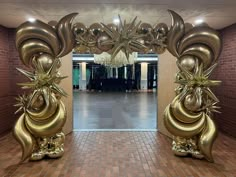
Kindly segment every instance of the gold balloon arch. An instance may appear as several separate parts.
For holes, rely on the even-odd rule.
[[[33,71],[32,72],[17,68],[19,72],[25,75],[30,81],[26,83],[20,83],[23,89],[32,89],[31,93],[27,95],[20,95],[17,99],[19,108],[17,112],[21,111],[23,112],[17,121],[14,130],[15,137],[22,147],[22,155],[21,162],[27,159],[34,160],[38,160],[42,159],[46,156],[52,158],[62,157],[64,150],[64,143],[65,137],[62,129],[66,120],[66,109],[60,97],[66,96],[65,91],[57,85],[66,77],[60,75],[59,69],[61,65],[60,58],[66,55],[74,49],[75,52],[81,53],[88,52],[96,54],[107,52],[111,54],[113,61],[118,52],[122,51],[126,56],[128,61],[130,53],[135,52],[145,53],[152,52],[159,54],[163,53],[167,49],[171,54],[177,58],[176,63],[179,69],[176,75],[176,82],[180,85],[175,89],[176,97],[167,107],[164,113],[164,122],[167,129],[173,136],[173,144],[172,149],[175,154],[179,156],[184,156],[191,155],[197,158],[204,158],[213,163],[213,158],[211,153],[213,144],[216,138],[217,130],[213,120],[213,112],[218,112],[216,105],[219,101],[210,89],[211,86],[219,85],[220,81],[209,80],[210,75],[216,66],[221,49],[221,41],[217,32],[205,24],[193,27],[192,25],[184,23],[183,19],[176,13],[170,10],[169,11],[173,23],[169,29],[166,24],[162,23],[153,26],[147,23],[136,22],[136,18],[130,23],[122,22],[117,26],[113,24],[94,23],[88,28],[81,23],[71,24],[77,13],[73,13],[64,17],[56,24],[50,25],[38,20],[34,22],[26,22],[19,26],[16,33],[16,46],[19,52],[21,61]]]

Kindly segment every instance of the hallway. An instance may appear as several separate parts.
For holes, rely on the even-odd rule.
[[[74,129],[156,129],[157,125],[157,96],[156,92],[130,92],[126,93],[122,92],[83,92],[74,92],[73,101],[74,99]]]

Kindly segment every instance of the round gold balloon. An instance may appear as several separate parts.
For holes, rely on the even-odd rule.
[[[100,36],[97,41],[98,48],[102,51],[106,51],[105,52],[111,49],[113,45],[112,44],[108,44],[105,42],[108,42],[110,38],[106,35],[104,34]]]
[[[148,23],[141,23],[141,26],[140,24],[139,29],[140,33],[145,34],[146,34],[152,31],[152,26]]]
[[[93,36],[98,37],[103,31],[103,26],[99,23],[94,23],[90,25],[89,30],[90,34]]]
[[[75,36],[79,35],[82,36],[86,34],[87,30],[86,26],[82,23],[78,22],[79,23],[75,23],[73,26],[73,29],[72,29],[74,33]]]
[[[114,23],[109,23],[108,25],[107,23],[107,27],[111,29],[112,30],[113,30],[117,31],[118,29],[117,25],[113,24]]]
[[[158,23],[160,24],[156,24],[153,28],[153,32],[156,33],[160,34],[165,35],[168,33],[168,26],[164,23]]]
[[[194,69],[196,62],[194,57],[190,55],[185,55],[181,57],[180,60],[180,65],[183,66],[186,70],[191,71]]]
[[[45,54],[40,55],[37,59],[37,64],[41,66],[39,67],[43,67],[41,68],[46,72],[49,70],[52,65],[54,59],[51,55]]]

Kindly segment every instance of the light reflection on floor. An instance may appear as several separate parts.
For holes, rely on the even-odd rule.
[[[129,93],[117,92],[74,92],[74,129],[156,129],[157,111],[157,97],[156,92],[133,92]]]

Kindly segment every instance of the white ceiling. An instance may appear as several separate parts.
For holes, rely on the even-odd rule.
[[[140,21],[149,23],[153,25],[157,23],[164,22],[170,26],[171,19],[166,9],[173,10],[180,14],[186,22],[194,23],[197,18],[203,18],[211,27],[218,29],[223,28],[236,22],[236,0],[118,0],[45,0],[38,1],[34,0],[0,0],[0,24],[7,27],[16,27],[25,21],[30,17],[36,18],[46,22],[53,20],[57,21],[62,17],[69,13],[76,12],[80,13],[75,20],[77,22],[82,22],[87,25],[89,25],[95,22],[111,23],[114,17],[120,14],[123,19],[130,20],[137,16]]]

